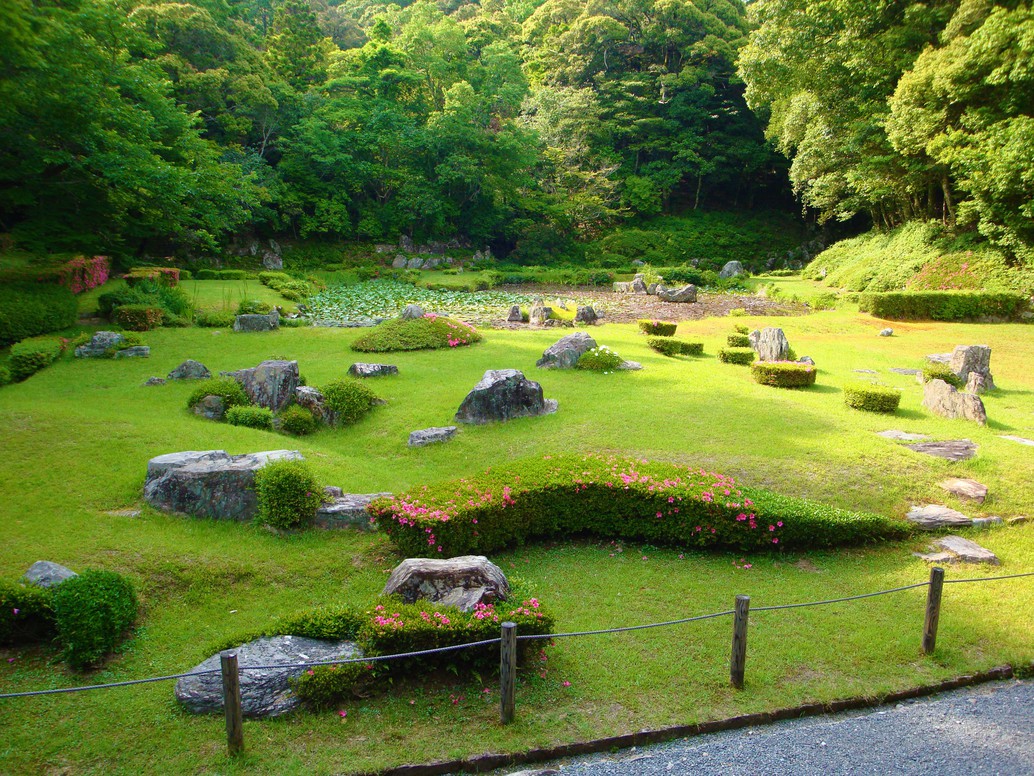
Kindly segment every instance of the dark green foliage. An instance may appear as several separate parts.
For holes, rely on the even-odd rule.
[[[352,345],[352,349],[361,352],[388,352],[455,347],[473,344],[481,340],[483,336],[473,327],[460,321],[429,314],[421,318],[413,319],[396,319],[382,323],[357,339]]]
[[[219,328],[223,328],[232,327],[235,321],[235,314],[231,311],[197,310],[194,315],[194,322],[198,327]]]
[[[258,519],[265,524],[281,530],[288,530],[304,526],[312,520],[323,499],[322,487],[305,462],[296,460],[279,460],[268,463],[256,472],[255,489],[258,501]]]
[[[44,589],[29,585],[16,584],[0,581],[0,646],[38,642],[51,638],[55,632],[54,614],[51,602],[52,589]]]
[[[237,405],[226,410],[225,419],[230,425],[266,430],[272,429],[273,423],[273,414],[271,410],[265,407]]]
[[[647,341],[648,346],[660,353],[667,356],[687,355],[698,356],[703,354],[703,343],[694,343],[681,341],[670,337],[649,337]]]
[[[249,405],[250,401],[242,386],[233,377],[220,377],[199,381],[188,398],[187,407],[192,409],[207,396],[212,395],[221,397],[227,410],[231,407]]]
[[[743,365],[751,365],[756,358],[756,353],[752,348],[736,347],[731,348],[720,348],[718,352],[718,359],[723,363]]]
[[[675,546],[747,550],[827,546],[830,536],[818,529],[827,519],[834,522],[836,544],[852,544],[907,535],[909,529],[900,521],[876,515],[860,515],[804,501],[773,496],[763,504],[753,495],[746,499],[730,477],[678,465],[612,457],[569,455],[519,461],[461,480],[440,483],[371,503],[370,510],[403,556],[432,554],[447,557],[472,553],[485,554],[534,539],[588,534]],[[806,530],[792,524],[806,521]]]
[[[599,346],[583,353],[575,365],[575,369],[602,372],[615,372],[625,360],[606,346]]]
[[[727,344],[729,348],[749,348],[750,344],[749,337],[745,334],[737,334],[727,335]]]
[[[12,378],[9,367],[4,364],[0,364],[0,386],[8,385],[12,382]]]
[[[738,324],[733,327],[736,333],[743,335],[749,335],[749,326]]]
[[[73,669],[81,670],[99,662],[114,649],[122,635],[133,623],[137,616],[137,600],[132,586],[127,579],[114,572],[88,569],[78,576],[67,580],[54,589],[52,601],[58,638],[62,644],[65,658]]]
[[[884,413],[894,413],[900,404],[901,392],[893,388],[862,382],[844,385],[844,395],[845,403],[850,407],[871,412]]]
[[[56,331],[75,325],[78,317],[78,308],[76,298],[68,288],[48,283],[17,283],[7,284],[0,281],[0,347],[31,337]]]
[[[814,365],[791,362],[776,362],[756,361],[751,364],[751,372],[754,379],[759,384],[785,388],[807,387],[815,383],[817,371]]]
[[[859,299],[860,310],[871,314],[875,317],[891,320],[930,320],[953,321],[978,320],[986,318],[1008,320],[1018,319],[1029,307],[1029,298],[1021,293],[995,292],[929,291],[925,292],[862,293]]]
[[[238,305],[237,314],[241,315],[248,314],[257,314],[264,315],[269,314],[272,310],[272,305],[266,302],[255,300],[241,300]]]
[[[283,410],[278,417],[278,428],[285,433],[297,436],[303,436],[313,433],[319,429],[320,423],[307,408],[296,405],[291,405]]]
[[[157,308],[162,310],[166,316],[189,317],[191,313],[191,301],[185,291],[150,279],[144,279],[131,286],[125,286],[114,291],[101,294],[98,300],[99,312],[116,320],[117,310],[123,306],[131,306]]]
[[[200,269],[195,272],[195,278],[198,280],[242,280],[247,279],[248,275],[247,271],[243,270],[233,269],[220,270],[207,268],[205,269]]]
[[[122,277],[130,287],[136,285],[142,282],[149,281],[169,286],[176,286],[181,278],[180,270],[176,268],[158,267],[138,267],[132,269]]]
[[[9,365],[11,379],[20,382],[56,361],[61,355],[63,348],[61,341],[53,338],[34,338],[17,343],[11,347]]]
[[[350,378],[343,378],[324,385],[319,389],[324,398],[325,407],[334,414],[339,425],[351,425],[356,422],[373,407],[377,397],[361,380]]]
[[[214,280],[220,278],[220,273],[218,270],[210,269],[200,269],[196,271],[195,276],[197,280]]]
[[[193,275],[190,270],[179,268],[179,277],[180,281],[193,280]]]
[[[964,388],[965,383],[960,377],[953,372],[947,364],[936,362],[928,362],[923,365],[922,372],[924,382],[928,382],[935,379],[941,380],[958,389]]]
[[[659,337],[673,337],[677,328],[677,323],[645,319],[639,319],[638,324],[639,328],[643,333]]]
[[[147,331],[161,326],[165,317],[165,312],[162,308],[145,305],[129,304],[117,307],[113,312],[113,321],[125,329],[133,331]]]

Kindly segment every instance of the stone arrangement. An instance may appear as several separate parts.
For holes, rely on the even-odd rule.
[[[991,347],[984,345],[960,345],[953,350],[948,365],[952,372],[967,384],[967,392],[974,393],[994,390],[995,386],[990,369]],[[972,388],[969,386],[972,380]]]
[[[483,377],[463,401],[455,416],[459,423],[478,424],[553,413],[557,411],[558,401],[544,399],[541,385],[526,378],[518,369],[487,370]]]
[[[759,361],[790,361],[790,345],[782,329],[775,327],[767,327],[760,330],[754,330],[748,335],[751,347],[757,352]]]
[[[279,322],[280,318],[279,311],[274,310],[268,314],[244,314],[236,316],[233,326],[233,331],[238,332],[265,332],[279,329]]]
[[[126,341],[125,336],[119,332],[105,331],[99,331],[92,335],[91,339],[88,343],[76,347],[74,353],[75,358],[104,358],[113,357],[117,359],[139,357],[149,357],[151,349],[147,346],[122,347]]]
[[[382,592],[383,596],[398,594],[406,604],[421,600],[457,608],[464,612],[473,611],[478,604],[489,604],[507,599],[510,591],[509,584],[502,570],[483,556],[461,556],[448,559],[412,558],[405,560],[393,570]]]

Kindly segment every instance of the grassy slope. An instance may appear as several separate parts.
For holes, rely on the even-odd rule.
[[[63,362],[0,394],[5,440],[0,482],[7,517],[0,525],[0,576],[13,579],[35,560],[47,557],[75,568],[104,567],[128,573],[138,585],[144,606],[140,631],[126,651],[92,682],[184,671],[207,655],[208,645],[308,605],[342,602],[361,605],[378,593],[396,558],[379,535],[312,532],[284,540],[256,528],[163,516],[146,509],[136,518],[108,512],[137,506],[147,458],[173,450],[223,448],[234,453],[285,447],[301,449],[326,481],[354,492],[401,489],[466,473],[524,454],[547,454],[563,446],[699,463],[779,491],[900,515],[913,503],[956,503],[935,485],[947,475],[974,476],[992,489],[983,508],[963,507],[968,514],[1030,514],[1034,454],[997,434],[1034,437],[1034,381],[1025,362],[1029,327],[895,323],[896,337],[876,338],[882,323],[849,309],[792,319],[722,319],[680,324],[679,336],[705,341],[707,357],[670,360],[653,353],[632,326],[606,325],[591,331],[598,341],[645,365],[644,372],[614,375],[538,372],[533,363],[558,332],[488,332],[485,344],[456,351],[391,355],[376,359],[400,365],[401,376],[371,383],[389,402],[355,427],[298,440],[199,420],[182,409],[191,386],[140,387],[148,375],[163,375],[185,358],[198,358],[214,371],[249,366],[274,355],[295,357],[312,385],[340,376],[359,356],[346,347],[359,333],[347,330],[285,330],[269,335],[235,335],[227,331],[173,330],[147,333],[154,357],[145,361]],[[350,703],[345,721],[334,712],[244,725],[248,753],[239,765],[225,760],[221,718],[194,718],[177,709],[168,684],[2,703],[0,771],[26,773],[67,767],[73,773],[141,772],[160,760],[170,772],[338,773],[478,752],[519,749],[855,694],[873,694],[1007,662],[1034,661],[1029,617],[1030,581],[948,587],[937,654],[930,660],[919,656],[923,592],[753,618],[746,692],[727,689],[728,621],[722,620],[619,636],[563,640],[549,651],[545,679],[532,672],[520,681],[517,723],[499,727],[495,685],[400,687],[389,696]],[[562,630],[630,624],[727,609],[735,593],[751,593],[755,605],[832,597],[924,580],[927,567],[909,554],[924,542],[866,550],[747,558],[753,569],[737,568],[738,557],[585,543],[530,547],[492,558],[530,581],[556,609]],[[998,393],[987,398],[988,428],[931,418],[919,405],[921,391],[911,378],[885,373],[892,366],[919,366],[924,354],[976,342],[991,344]],[[450,444],[413,450],[404,445],[409,430],[448,423],[455,408],[486,368],[518,367],[539,380],[561,410],[552,416],[463,430]],[[788,392],[754,385],[746,368],[718,364],[713,354],[738,322],[781,325],[798,353],[812,355],[821,369],[816,389]],[[905,390],[901,411],[891,419],[844,408],[839,387],[860,368],[879,369],[882,379]],[[11,691],[78,683],[46,650],[4,652],[3,687]],[[954,465],[912,453],[873,435],[886,427],[975,440],[981,447],[976,460]],[[1034,569],[1034,526],[992,531],[979,537],[1014,572]],[[949,570],[949,578],[973,575],[973,570]]]

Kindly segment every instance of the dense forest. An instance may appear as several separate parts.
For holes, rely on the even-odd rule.
[[[4,0],[0,16],[0,233],[31,249],[206,254],[241,234],[372,241],[458,237],[529,262],[565,253],[572,242],[597,236],[617,224],[700,208],[733,210],[800,205],[819,220],[864,217],[881,227],[930,217],[981,233],[1015,259],[1034,260],[1034,15],[1026,2],[857,0],[500,0],[397,3],[313,0]]]

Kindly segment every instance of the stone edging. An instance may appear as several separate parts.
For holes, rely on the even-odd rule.
[[[506,754],[490,753],[467,758],[423,764],[406,765],[368,772],[362,776],[440,776],[457,772],[481,773],[509,766],[538,763],[569,757],[665,742],[680,738],[746,728],[786,720],[882,706],[993,681],[1013,678],[1016,672],[1010,664],[974,674],[961,676],[930,685],[924,685],[876,697],[857,697],[780,709],[733,717],[721,720],[649,730],[612,737]]]

